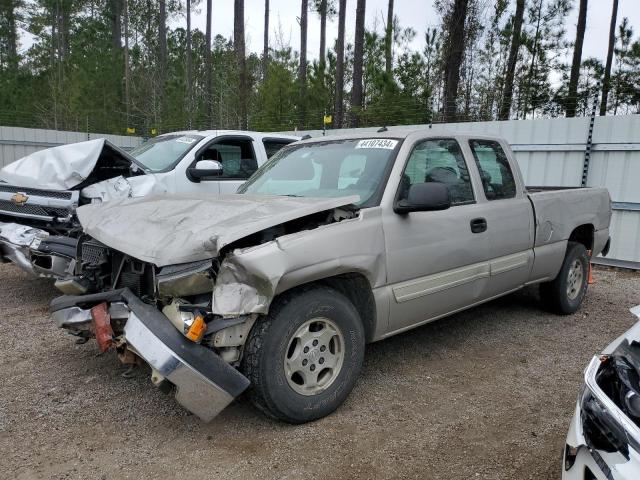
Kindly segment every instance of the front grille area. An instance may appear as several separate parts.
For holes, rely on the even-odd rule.
[[[68,217],[71,212],[64,208],[43,206],[32,204],[16,205],[10,201],[0,200],[0,213],[5,212],[9,212],[17,214],[32,215],[51,217]]]
[[[28,188],[18,187],[10,185],[4,185],[0,184],[0,192],[4,192],[15,193],[19,192],[28,195],[33,195],[45,197],[49,198],[64,199],[72,199],[72,192],[68,191],[57,191],[47,190]]]
[[[41,207],[46,211],[47,211],[50,216],[59,217],[66,217],[70,215],[70,211],[64,208],[55,207],[51,207],[45,206],[46,207]]]
[[[85,263],[96,266],[105,263],[107,260],[108,255],[108,251],[107,247],[101,244],[89,241],[82,243],[82,255],[81,253],[82,262]]]
[[[143,276],[141,274],[133,272],[122,272],[120,278],[118,282],[117,288],[122,288],[126,287],[130,289],[137,297],[141,297]]]
[[[0,200],[0,211],[10,212],[20,214],[34,215],[43,216],[50,216],[44,209],[43,207],[36,205],[27,204],[20,206],[16,205],[9,201],[4,200]]]

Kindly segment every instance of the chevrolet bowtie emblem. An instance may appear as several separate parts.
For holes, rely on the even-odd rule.
[[[29,197],[25,194],[18,192],[11,197],[11,202],[16,205],[19,206],[24,206],[27,201]]]

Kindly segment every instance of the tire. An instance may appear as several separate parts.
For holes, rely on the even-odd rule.
[[[363,325],[357,311],[348,299],[337,291],[327,287],[308,287],[284,294],[273,302],[268,315],[258,318],[247,339],[241,369],[251,382],[248,394],[254,405],[270,417],[290,423],[299,424],[319,419],[331,413],[342,404],[353,388],[363,363],[365,339]]]
[[[571,314],[577,311],[580,307],[586,294],[588,285],[588,272],[590,260],[586,248],[581,243],[569,242],[563,263],[559,273],[553,281],[540,284],[540,294],[542,302],[554,312],[563,315]]]

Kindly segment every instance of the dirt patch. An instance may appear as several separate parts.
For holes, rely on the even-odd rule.
[[[346,403],[333,415],[311,424],[294,427],[266,419],[241,398],[208,425],[179,408],[172,398],[153,388],[144,373],[125,380],[120,374],[125,370],[113,354],[99,355],[94,341],[76,346],[74,339],[56,328],[48,315],[48,302],[57,295],[50,282],[32,280],[12,266],[0,264],[0,337],[3,342],[0,352],[0,452],[0,478],[37,479],[203,478],[274,479],[315,478],[457,478],[526,479],[559,478],[562,446],[580,387],[582,372],[590,357],[635,323],[627,308],[640,303],[640,275],[629,272],[599,269],[582,311],[563,318],[541,310],[536,289],[529,289],[367,347],[363,375]]]

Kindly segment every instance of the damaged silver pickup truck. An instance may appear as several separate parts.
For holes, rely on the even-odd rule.
[[[246,388],[257,408],[278,419],[296,424],[324,417],[338,407],[352,390],[362,366],[365,345],[539,282],[544,304],[562,314],[577,311],[586,293],[590,256],[607,252],[609,242],[610,198],[605,188],[526,189],[507,143],[487,136],[436,135],[424,130],[311,139],[287,146],[260,168],[236,194],[215,197],[198,195],[162,196],[114,201],[104,205],[79,207],[77,213],[87,238],[81,243],[80,272],[67,286],[69,294],[51,302],[56,324],[83,340],[95,337],[102,350],[114,349],[125,363],[150,364],[153,384],[175,391],[179,403],[207,422]]]

